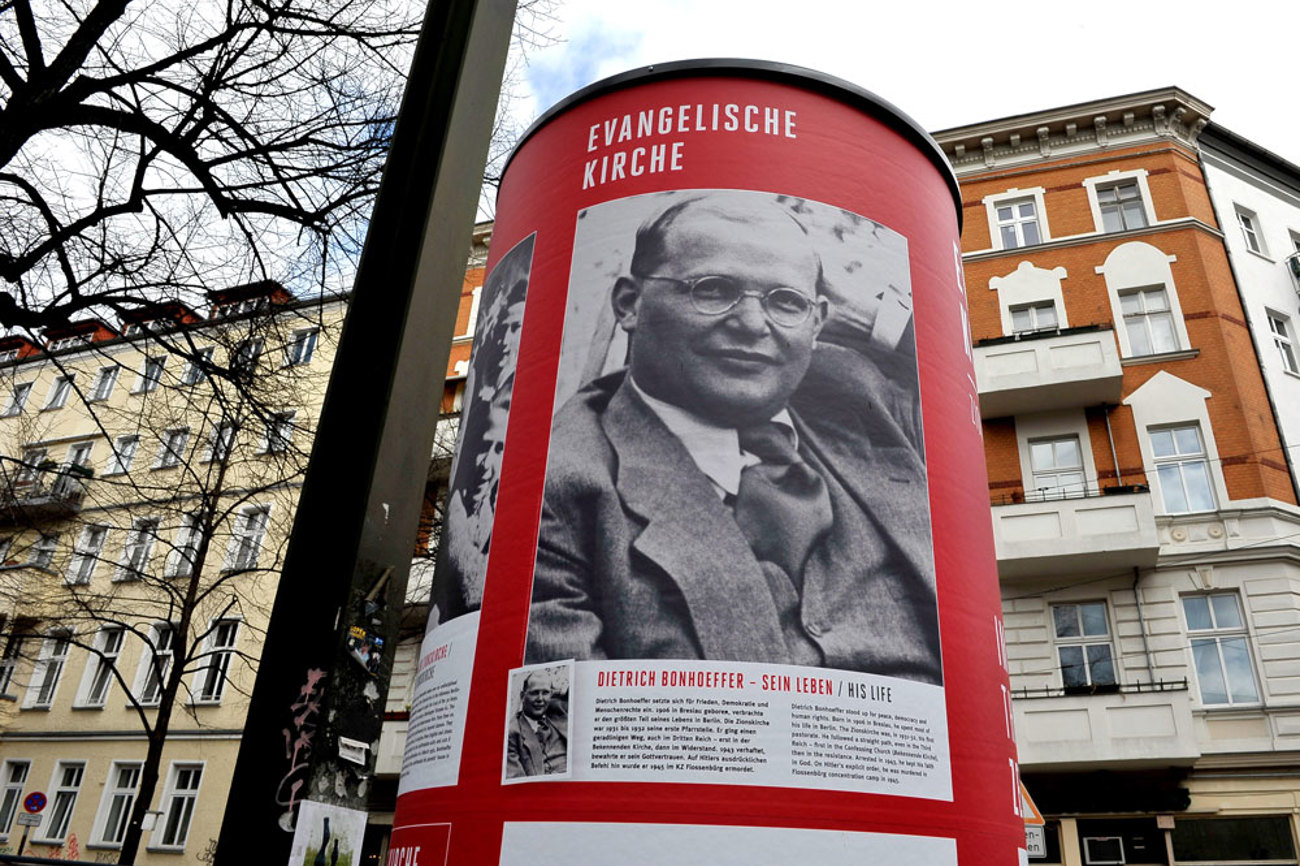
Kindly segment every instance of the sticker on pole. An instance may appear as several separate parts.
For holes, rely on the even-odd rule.
[[[39,813],[44,809],[47,803],[47,796],[42,792],[36,791],[28,795],[23,802],[24,809],[29,813]]]

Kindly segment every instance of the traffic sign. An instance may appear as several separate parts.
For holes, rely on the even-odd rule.
[[[1021,813],[1024,823],[1028,826],[1044,826],[1045,820],[1031,797],[1023,782],[1020,782],[1019,787],[1021,806]]]
[[[44,809],[47,803],[47,798],[45,794],[38,791],[30,793],[24,800],[23,805],[25,810],[30,813],[39,813]]]
[[[1033,857],[1047,857],[1044,827],[1035,825],[1025,825],[1026,837],[1026,851],[1028,856]]]
[[[20,813],[15,816],[17,825],[24,826],[39,826],[43,819],[42,815],[35,813]]]

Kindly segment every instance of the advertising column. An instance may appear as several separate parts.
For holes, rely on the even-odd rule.
[[[422,649],[389,863],[771,863],[1012,864],[1025,855],[997,583],[959,252],[960,195],[944,156],[915,122],[870,93],[806,69],[748,61],[698,61],[653,67],[604,81],[572,96],[538,121],[515,151],[502,181],[428,628]]]

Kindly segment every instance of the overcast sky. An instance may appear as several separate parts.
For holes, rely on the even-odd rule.
[[[609,75],[663,61],[708,57],[744,57],[793,63],[833,74],[882,96],[932,131],[1039,110],[1175,85],[1215,107],[1211,119],[1294,163],[1300,163],[1300,113],[1294,87],[1300,35],[1300,3],[1241,0],[1232,3],[1171,5],[1150,0],[1103,0],[1059,6],[916,0],[889,3],[857,0],[560,0],[554,32],[565,41],[534,54],[526,74],[528,93],[519,106],[528,121],[572,91]]]

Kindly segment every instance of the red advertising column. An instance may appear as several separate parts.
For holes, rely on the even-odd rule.
[[[427,636],[423,644],[388,864],[686,863],[1015,864],[1024,846],[994,554],[959,251],[960,195],[940,150],[913,121],[870,93],[806,69],[740,60],[661,65],[616,77],[579,92],[541,118],[515,152],[502,181]]]

